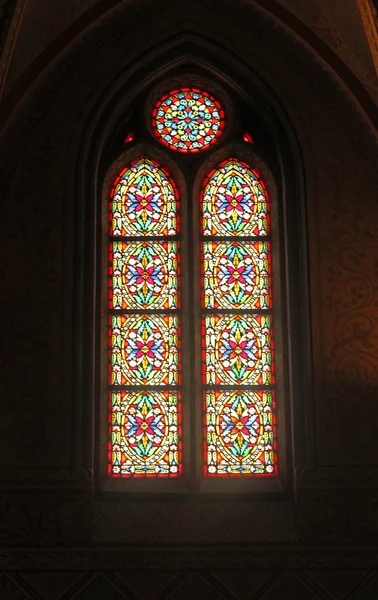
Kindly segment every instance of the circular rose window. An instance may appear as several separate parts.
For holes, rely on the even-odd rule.
[[[160,142],[174,150],[181,152],[197,152],[206,149],[217,141],[224,129],[224,112],[219,103],[215,98],[206,92],[195,88],[184,88],[170,92],[157,102],[152,114],[152,124],[154,132]]]

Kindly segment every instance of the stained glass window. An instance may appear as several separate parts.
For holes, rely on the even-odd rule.
[[[229,122],[233,112],[228,96],[219,90],[220,101],[198,83],[198,87],[178,87],[164,96],[153,91],[149,103],[149,134],[154,140],[149,151],[143,124],[137,122],[123,133],[124,155],[135,159],[126,159],[123,170],[112,166],[107,197],[109,219],[106,234],[107,311],[104,325],[107,329],[107,470],[109,489],[179,491],[201,485],[201,490],[238,489],[255,489],[253,478],[278,475],[276,416],[275,338],[280,352],[279,330],[275,332],[279,299],[272,291],[272,245],[277,248],[274,222],[272,231],[270,201],[265,180],[255,168],[254,158],[250,164],[231,156],[240,152],[253,156],[250,150],[255,141],[241,101],[237,121]],[[216,150],[205,164],[190,154],[212,149]],[[226,144],[233,130],[238,139],[229,155]],[[199,462],[202,470],[203,481],[198,481]],[[194,454],[199,435],[201,451]],[[186,192],[181,198],[175,184]],[[201,187],[200,173],[207,173]],[[221,163],[215,156],[229,157]],[[181,428],[185,427],[185,449]],[[151,486],[147,478],[156,480]]]
[[[183,88],[173,91],[161,98],[157,103],[152,114],[152,126],[158,140],[163,144],[174,150],[181,152],[197,152],[206,149],[217,141],[224,129],[224,112],[220,104],[215,98],[205,91],[193,88]]]
[[[180,309],[179,264],[180,248],[178,198],[176,188],[168,173],[155,162],[143,157],[122,171],[115,181],[110,198],[109,259],[109,436],[108,472],[111,477],[175,477],[181,473],[181,416]]]
[[[204,467],[206,476],[259,476],[274,475],[277,471],[276,442],[274,403],[274,348],[272,332],[271,243],[268,194],[259,175],[246,164],[235,159],[229,159],[208,175],[201,197],[202,341],[202,368],[204,427]]]

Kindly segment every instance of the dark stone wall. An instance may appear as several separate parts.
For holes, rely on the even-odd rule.
[[[175,12],[171,2],[139,6],[132,1],[81,38],[32,89],[3,132],[0,142],[2,158],[0,220],[0,371],[0,570],[0,598],[45,600],[121,598],[224,599],[280,598],[369,599],[377,594],[378,520],[378,335],[377,331],[378,283],[378,160],[376,136],[363,108],[334,73],[286,29],[243,2],[227,13],[227,2],[220,2],[216,15],[205,1],[201,11]],[[103,95],[110,94],[117,76],[134,63],[143,71],[144,53],[171,36],[188,30],[229,50],[258,74],[279,100],[301,148],[304,171],[309,258],[312,384],[304,390],[301,415],[293,415],[301,456],[295,472],[295,494],[287,499],[169,500],[97,499],[94,487],[93,408],[75,360],[79,306],[83,299],[76,278],[83,251],[75,238],[82,218],[78,204],[81,156],[89,116]]]

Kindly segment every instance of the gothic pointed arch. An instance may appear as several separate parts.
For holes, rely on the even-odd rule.
[[[305,208],[301,185],[301,167],[300,156],[292,130],[279,103],[259,79],[228,54],[228,68],[222,62],[222,76],[217,75],[216,47],[193,36],[183,42],[173,59],[170,46],[160,47],[146,82],[141,72],[123,73],[96,108],[88,125],[88,143],[84,152],[87,176],[91,177],[90,185],[97,199],[97,222],[104,218],[103,211],[115,178],[133,163],[142,146],[150,148],[143,158],[154,161],[157,154],[165,157],[158,164],[170,164],[168,170],[175,185],[184,190],[185,201],[179,196],[180,207],[184,207],[185,227],[181,258],[181,279],[184,284],[181,333],[183,386],[182,393],[182,464],[178,470],[180,477],[169,477],[169,483],[158,477],[123,480],[109,477],[109,400],[104,400],[104,394],[109,392],[102,376],[94,377],[93,393],[97,406],[97,429],[101,439],[95,449],[98,484],[102,490],[155,493],[160,492],[281,492],[290,489],[292,477],[292,444],[294,435],[294,462],[306,461],[302,436],[292,432],[291,415],[308,381],[307,361],[309,335],[304,346],[298,331],[308,330],[306,255]],[[233,159],[249,171],[260,189],[267,183],[271,205],[271,220],[277,233],[260,280],[272,280],[275,331],[261,333],[265,346],[257,351],[264,355],[261,375],[253,383],[251,374],[249,392],[257,407],[269,407],[258,411],[259,436],[250,436],[250,440],[266,440],[267,469],[252,469],[250,478],[237,477],[237,473],[210,483],[205,465],[203,389],[199,401],[196,386],[201,384],[197,358],[201,353],[199,307],[201,280],[201,262],[197,260],[201,249],[198,208],[200,204],[201,188],[212,172]],[[152,98],[163,98],[169,91],[188,88],[203,89],[226,100],[225,128],[218,140],[202,153],[181,154],[160,143],[151,125],[153,107]],[[95,299],[94,317],[101,340],[108,339],[98,323],[104,315],[104,283],[100,284]],[[103,283],[104,263],[104,237],[95,236],[97,257],[93,265]],[[97,343],[92,372],[98,373],[104,360],[104,347]],[[255,240],[248,239],[250,252],[248,260],[253,260],[260,240],[258,235]],[[263,311],[271,290],[262,293],[255,311]],[[304,422],[306,409],[303,405],[296,411],[296,421]],[[255,332],[267,315],[255,314]],[[230,396],[235,392],[230,381],[224,381]],[[127,141],[127,151],[123,146],[130,130],[135,138]],[[222,361],[218,350],[213,349],[219,367]],[[96,151],[91,150],[90,139],[96,139]],[[260,167],[266,175],[253,175]],[[266,375],[270,368],[276,379]],[[235,451],[227,441],[229,454]],[[222,405],[228,410],[229,397]],[[273,389],[278,379],[280,391]],[[246,320],[240,311],[237,319]],[[265,384],[272,387],[269,391],[262,388]],[[202,340],[210,336],[202,332]],[[108,166],[118,164],[118,170]],[[202,55],[202,64],[196,60]],[[251,132],[246,141],[245,133]]]

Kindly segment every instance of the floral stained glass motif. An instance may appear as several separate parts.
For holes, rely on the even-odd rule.
[[[112,432],[113,468],[118,471],[120,475],[132,476],[148,475],[153,476],[176,475],[179,471],[179,456],[181,448],[181,437],[178,392],[172,391],[159,392],[153,391],[139,391],[135,392],[114,392],[110,394],[112,417]]]
[[[206,459],[209,474],[228,475],[260,475],[273,474],[275,470],[275,455],[273,391],[241,391],[208,391],[205,395],[206,417],[205,427],[207,448],[206,453]]]
[[[205,384],[210,385],[263,385],[272,383],[271,336],[270,315],[206,315],[203,325],[203,337],[205,344],[203,351],[204,372]]]
[[[111,195],[110,218],[110,236],[166,236],[177,235],[177,194],[173,183],[169,178],[166,172],[155,163],[145,158],[134,162],[130,168],[124,170],[116,180]]]
[[[112,337],[112,356],[111,385],[174,385],[178,383],[178,315],[137,315],[129,316],[113,316],[111,333]]]
[[[178,307],[178,241],[143,241],[133,242],[112,242],[110,249],[110,259],[113,265],[112,274],[110,281],[110,308],[131,309],[165,309]]]
[[[224,129],[224,112],[219,102],[207,92],[193,88],[183,88],[171,92],[160,99],[153,110],[152,117],[152,123],[154,132],[160,142],[172,149],[181,152],[197,152],[206,149],[218,140]]]
[[[231,158],[212,171],[205,182],[201,199],[202,240],[201,244],[202,292],[202,378],[204,389],[204,467],[206,476],[268,476],[277,473],[274,401],[274,349],[272,327],[272,292],[270,266],[271,261],[268,196],[262,179],[246,164]]]
[[[226,242],[204,241],[203,246],[203,263],[204,279],[203,288],[205,308],[258,309],[269,308],[270,304],[270,243],[265,241],[251,242]]]
[[[156,163],[143,157],[121,172],[112,189],[110,206],[109,267],[109,338],[109,455],[108,472],[111,477],[175,477],[181,473],[181,451],[180,342],[179,253],[180,247],[177,191],[168,174]]]
[[[210,174],[204,188],[202,206],[202,222],[203,236],[266,236],[269,232],[269,208],[266,190],[264,185],[256,172],[249,169],[247,165],[235,159],[230,159],[222,164]]]

